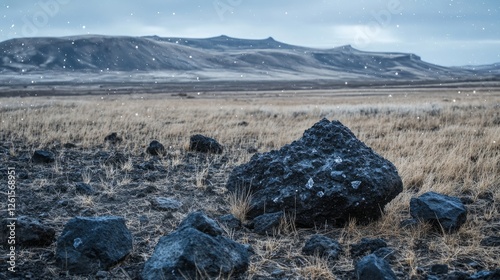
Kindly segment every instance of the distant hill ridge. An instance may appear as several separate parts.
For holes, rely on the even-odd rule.
[[[25,38],[12,39],[0,43],[0,73],[28,73],[41,71],[86,72],[118,71],[122,72],[135,71],[197,71],[222,72],[226,71],[252,73],[256,76],[272,73],[286,73],[315,75],[319,78],[327,77],[346,76],[367,79],[402,79],[406,80],[451,79],[476,76],[485,70],[498,69],[498,67],[479,67],[475,69],[468,67],[444,67],[423,61],[416,54],[388,52],[368,52],[357,50],[349,45],[328,49],[318,49],[291,45],[276,41],[271,37],[261,40],[232,38],[224,35],[207,39],[187,38],[166,38],[155,36],[134,37],[120,36],[82,35],[82,36]]]

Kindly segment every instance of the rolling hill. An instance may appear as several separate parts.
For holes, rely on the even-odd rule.
[[[166,82],[207,81],[289,81],[293,80],[378,81],[447,81],[487,79],[498,78],[498,71],[492,71],[491,67],[444,67],[423,61],[416,54],[388,52],[367,52],[355,49],[349,45],[328,49],[320,49],[295,46],[279,42],[270,37],[262,40],[239,39],[223,36],[203,39],[187,38],[164,38],[156,36],[135,37],[117,36],[83,35],[85,36],[25,38],[12,39],[0,43],[0,81],[8,84],[74,82],[100,82],[139,81],[143,82],[160,81]]]

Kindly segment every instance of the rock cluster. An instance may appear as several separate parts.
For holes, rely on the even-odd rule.
[[[249,163],[235,168],[227,182],[227,188],[234,191],[243,186],[250,188],[253,198],[249,215],[250,221],[243,222],[230,214],[218,217],[219,224],[200,211],[188,214],[176,230],[161,238],[147,262],[135,260],[132,279],[201,279],[244,277],[249,266],[252,247],[238,243],[225,236],[223,229],[238,236],[277,235],[292,211],[299,226],[311,226],[325,224],[339,226],[351,218],[366,223],[379,217],[384,205],[401,191],[402,183],[394,166],[361,142],[341,123],[322,120],[304,133],[302,138],[276,151],[254,155]],[[100,279],[114,276],[113,271],[123,260],[137,258],[131,251],[134,238],[137,246],[148,246],[141,236],[132,236],[126,225],[125,219],[120,217],[77,217],[69,220],[56,240],[56,228],[33,217],[19,216],[16,225],[16,243],[20,248],[57,246],[55,254],[49,249],[46,260],[55,260],[62,273]],[[160,156],[168,157],[163,144],[153,140],[145,151],[152,157],[141,155],[142,161],[127,154],[112,150],[87,153],[65,150],[64,155],[56,158],[61,161],[83,157],[96,166],[123,167],[126,163],[130,183],[119,190],[127,198],[131,197],[150,204],[153,216],[139,215],[136,221],[141,228],[157,227],[155,218],[159,216],[171,223],[170,219],[181,216],[191,207],[189,200],[181,195],[166,192],[157,184],[147,184],[168,176],[170,172],[185,175],[195,172],[200,159],[211,158],[201,153],[222,153],[223,147],[213,139],[196,134],[189,148],[196,153],[186,153],[186,160],[171,168],[165,166]],[[331,236],[316,234],[303,240],[302,255],[323,257],[331,264],[344,254],[350,256],[355,267],[346,279],[400,279],[406,277],[400,266],[399,252],[389,246],[390,241],[378,238],[363,238],[355,244],[340,243]],[[475,201],[430,192],[411,199],[410,206],[411,220],[405,221],[404,225],[414,225],[423,222],[431,224],[436,231],[450,233],[458,232],[467,219],[467,206]],[[54,196],[64,193],[89,196],[114,203],[113,196],[98,196],[102,190],[93,177],[82,181],[82,172],[74,168],[39,191]],[[453,264],[436,264],[416,268],[422,279],[500,279],[500,269],[488,271],[477,260],[466,260],[459,264],[475,268],[476,272],[462,272]],[[25,153],[23,161],[32,168],[46,169],[46,164],[54,161],[56,157],[52,149]],[[493,225],[491,231],[485,232],[479,243],[482,247],[500,246],[500,237]],[[55,206],[70,212],[75,207],[70,199],[55,199],[53,207],[44,208],[37,217],[46,217]],[[19,181],[33,180],[38,175],[17,167]],[[9,237],[8,219],[1,222],[0,241]],[[268,273],[271,279],[287,279],[287,272],[277,269]],[[227,163],[228,157],[215,157],[221,160],[210,165],[219,169]],[[105,140],[117,144],[122,139],[114,133]],[[77,215],[95,216],[96,212],[89,207]],[[183,189],[185,180],[172,186],[177,190]],[[484,201],[493,202],[493,195],[485,195]],[[105,178],[102,170],[94,177]],[[23,275],[16,279],[33,278]],[[8,279],[1,271],[0,278]]]
[[[231,174],[226,185],[230,192],[242,187],[249,188],[253,196],[248,217],[253,218],[263,214],[283,211],[295,213],[297,225],[310,227],[327,223],[340,226],[354,217],[358,222],[368,222],[381,216],[383,207],[402,191],[402,182],[394,165],[376,153],[355,137],[351,131],[339,122],[323,119],[305,132],[302,138],[280,149],[261,154],[255,154],[248,163],[236,167]]]

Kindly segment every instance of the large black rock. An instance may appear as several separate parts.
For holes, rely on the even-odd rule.
[[[283,211],[295,211],[297,225],[308,227],[328,223],[341,226],[352,217],[361,222],[366,222],[379,218],[385,205],[403,190],[403,185],[396,168],[393,164],[376,153],[355,137],[352,132],[338,121],[330,121],[323,119],[305,132],[302,138],[277,150],[261,154],[255,154],[248,163],[236,167],[231,173],[226,186],[231,191],[241,188],[250,188],[253,196],[248,217],[253,218],[262,214]]]
[[[182,221],[177,230],[161,238],[156,246],[153,254],[145,264],[142,274],[142,278],[146,280],[167,279],[208,279],[220,277],[226,278],[227,276],[235,277],[245,272],[248,267],[249,263],[250,248],[227,238],[222,236],[223,230],[219,227],[215,221],[207,217],[204,213],[199,211],[190,214]]]
[[[57,241],[56,260],[59,266],[73,274],[89,274],[108,269],[126,257],[131,251],[133,247],[132,235],[125,225],[125,220],[120,217],[107,216],[105,217],[77,217],[70,220],[65,226],[61,235]]]
[[[419,221],[429,222],[435,229],[439,231],[443,230],[448,233],[457,231],[466,221],[467,215],[467,210],[462,202],[457,198],[433,192],[427,192],[416,198],[412,198],[410,202],[410,213],[413,218]]]

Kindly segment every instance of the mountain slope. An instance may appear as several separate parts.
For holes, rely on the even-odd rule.
[[[330,49],[317,49],[290,45],[279,42],[270,37],[263,40],[238,39],[225,36],[203,39],[171,38],[163,38],[155,36],[135,37],[87,35],[55,38],[24,38],[8,40],[0,43],[0,73],[69,73],[132,72],[168,72],[205,73],[208,78],[226,73],[244,73],[258,80],[260,76],[270,75],[279,79],[285,79],[289,76],[299,77],[304,75],[310,78],[324,79],[349,78],[353,79],[394,80],[446,80],[477,76],[476,70],[461,68],[447,68],[422,61],[418,55],[401,53],[366,52],[355,49],[348,45]]]

